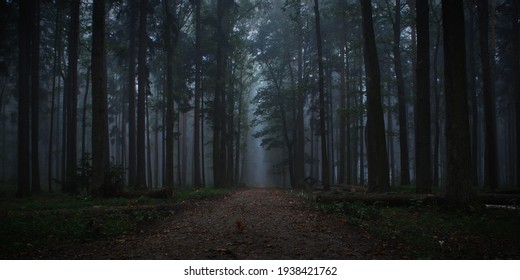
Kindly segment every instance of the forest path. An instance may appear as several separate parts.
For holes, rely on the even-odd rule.
[[[171,215],[160,224],[142,233],[113,239],[85,244],[78,248],[71,248],[59,253],[59,258],[102,259],[374,259],[388,258],[388,252],[378,252],[381,244],[368,233],[347,223],[345,219],[324,213],[306,204],[283,191],[275,189],[256,188],[240,190],[225,198],[211,201],[200,201],[197,206],[178,214]]]

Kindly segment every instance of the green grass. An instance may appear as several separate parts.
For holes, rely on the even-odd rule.
[[[164,217],[171,214],[171,212],[150,207],[143,209],[137,206],[146,205],[174,205],[182,201],[207,199],[226,196],[234,189],[207,189],[198,190],[184,189],[175,192],[174,199],[155,199],[144,197],[130,199],[122,198],[101,199],[82,195],[75,196],[45,193],[22,199],[0,197],[0,259],[18,258],[20,256],[26,256],[30,252],[40,251],[61,244],[75,244],[122,235],[144,229]]]

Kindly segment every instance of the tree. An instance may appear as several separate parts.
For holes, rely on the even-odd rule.
[[[463,0],[442,0],[443,37],[444,41],[444,64],[445,86],[446,126],[445,131],[447,154],[447,172],[446,195],[446,205],[458,208],[465,208],[472,204],[476,196],[476,190],[473,182],[470,144],[467,93],[465,45],[464,15]]]
[[[370,192],[383,192],[389,190],[389,174],[388,157],[386,143],[384,119],[381,98],[380,71],[372,19],[372,11],[371,0],[360,0],[361,5],[362,21],[363,48],[366,77],[367,105],[367,115],[366,130],[368,170],[368,188]]]
[[[108,124],[107,87],[107,77],[105,43],[105,1],[101,0],[94,0],[93,4],[92,23],[92,54],[91,58],[92,90],[92,122],[93,120],[92,130],[92,190],[95,194],[107,197],[114,196],[116,191],[110,183],[108,173],[110,169]]]
[[[134,187],[136,183],[136,129],[136,109],[135,105],[136,95],[135,84],[136,52],[136,26],[138,15],[137,0],[129,0],[130,15],[129,22],[129,27],[130,29],[129,34],[128,57],[128,138],[128,186]]]
[[[201,0],[194,1],[195,9],[195,87],[194,106],[194,110],[193,153],[193,183],[194,187],[201,187],[201,161],[200,144],[201,138],[200,134],[201,120],[200,104],[201,96],[201,67],[202,63],[201,50]]]
[[[400,44],[401,40],[401,0],[396,0],[395,9],[395,16],[393,24],[393,47],[392,47],[394,58],[393,57],[395,71],[397,82],[398,107],[399,119],[399,131],[400,153],[400,164],[401,168],[400,177],[400,185],[410,185],[410,176],[408,144],[408,125],[406,103],[406,97],[404,80],[402,67],[401,50]]]
[[[320,134],[321,146],[321,158],[322,176],[321,181],[326,191],[329,187],[330,174],[329,165],[327,154],[327,134],[325,124],[326,121],[325,116],[325,102],[324,98],[325,94],[324,89],[324,79],[323,60],[322,47],[321,32],[320,21],[319,4],[318,0],[314,0],[314,6],[316,26],[317,45],[318,53],[318,57],[319,101]]]
[[[416,70],[417,74],[416,99],[417,104],[416,123],[416,193],[427,193],[431,192],[431,151],[430,108],[430,62],[429,39],[429,5],[428,0],[416,0],[417,30],[417,63]]]
[[[512,50],[513,54],[512,65],[512,76],[514,80],[513,89],[513,96],[516,96],[515,112],[516,124],[516,161],[517,159],[516,168],[517,166],[516,175],[517,175],[516,182],[517,186],[520,187],[520,80],[516,77],[520,76],[520,54],[519,27],[520,24],[519,19],[519,1],[511,1],[512,5],[512,13],[511,22],[512,28],[511,32]]]
[[[226,84],[226,75],[228,59],[229,33],[231,31],[230,16],[229,16],[231,8],[234,4],[234,0],[217,0],[217,11],[216,38],[217,42],[216,59],[215,92],[213,103],[213,169],[214,183],[215,187],[223,187],[226,182],[226,169],[227,165],[226,160],[226,124],[225,120],[226,106],[225,100]]]
[[[178,36],[178,32],[177,23],[175,17],[175,13],[172,13],[169,1],[163,1],[166,19],[164,26],[164,36],[166,52],[166,121],[166,142],[165,185],[172,188],[174,183],[173,177],[174,171],[174,127],[175,117],[174,106],[173,69],[174,51]]]
[[[73,193],[77,192],[76,179],[77,147],[77,106],[78,84],[78,67],[79,45],[79,24],[80,4],[79,0],[70,1],[70,9],[71,13],[68,40],[68,69],[66,85],[67,87],[66,94],[68,95],[66,107],[67,115],[66,124],[67,122],[67,128],[66,155],[67,159],[66,170],[66,181],[64,187],[64,191]]]
[[[30,35],[32,31],[33,25],[32,3],[28,1],[20,1],[19,27],[18,74],[18,85],[19,89],[18,104],[18,180],[17,197],[27,197],[31,195],[30,182],[31,176],[30,155],[30,140],[29,136],[30,128],[29,116],[30,100],[30,60],[31,40]]]
[[[496,143],[496,128],[495,105],[493,89],[494,88],[491,71],[491,59],[490,55],[488,30],[489,26],[489,7],[488,0],[477,0],[477,7],[479,20],[480,54],[482,70],[482,80],[484,103],[484,113],[485,135],[484,168],[484,184],[488,186],[492,189],[498,188],[498,181],[497,168],[498,162],[497,157],[498,155]]]
[[[147,20],[148,6],[146,0],[141,0],[140,3],[139,29],[138,72],[138,91],[137,114],[137,144],[136,148],[137,152],[136,175],[136,186],[139,188],[147,188],[146,175],[146,157],[145,138],[146,132],[145,119],[146,113],[145,102],[147,94],[148,70],[146,65],[147,41]]]
[[[40,184],[39,151],[39,117],[40,95],[40,82],[39,84],[40,76],[40,1],[36,1],[33,8],[34,24],[32,32],[31,53],[31,176],[32,192],[39,192],[41,189]]]

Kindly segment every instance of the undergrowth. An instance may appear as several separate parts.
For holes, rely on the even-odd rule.
[[[79,195],[74,196],[61,194],[53,194],[45,193],[22,199],[0,198],[0,252],[0,259],[23,258],[32,252],[45,250],[64,243],[82,243],[137,232],[141,230],[174,212],[170,210],[162,210],[158,207],[148,207],[144,208],[138,206],[174,206],[184,201],[207,199],[222,197],[230,193],[234,189],[212,189],[208,188],[196,190],[186,188],[175,192],[174,199],[153,199],[148,197],[99,199],[91,196]]]
[[[381,239],[381,250],[389,250],[398,258],[425,259],[520,259],[520,211],[516,210],[496,209],[487,209],[483,207],[472,211],[449,211],[438,205],[425,205],[422,200],[412,200],[408,206],[394,207],[388,207],[376,204],[367,204],[360,202],[336,202],[330,203],[316,202],[311,192],[291,192],[307,203],[314,205],[322,211],[340,216],[350,224],[363,229],[374,234]]]

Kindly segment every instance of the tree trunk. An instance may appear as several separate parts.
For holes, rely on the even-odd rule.
[[[417,80],[416,103],[416,134],[415,138],[416,146],[416,193],[431,193],[431,150],[430,107],[430,62],[429,39],[429,5],[428,0],[416,0],[417,22],[417,63],[416,72]]]
[[[202,65],[201,56],[201,0],[197,0],[194,2],[195,8],[195,80],[194,112],[193,157],[193,186],[197,188],[201,187],[201,156],[200,149],[201,145],[200,136],[200,124],[201,118],[200,114],[201,86],[201,63]]]
[[[135,105],[136,97],[135,83],[136,53],[136,25],[138,17],[137,0],[129,0],[130,12],[129,27],[130,25],[128,52],[129,50],[128,63],[128,184],[131,188],[136,186],[136,143],[136,109]]]
[[[18,172],[18,184],[16,197],[27,197],[31,195],[31,187],[30,183],[31,179],[30,150],[30,123],[29,119],[30,115],[30,72],[31,34],[33,27],[32,3],[28,1],[20,1],[19,31],[19,41],[18,50],[19,54],[18,83],[19,92],[18,99]]]
[[[393,28],[393,36],[394,42],[393,46],[394,66],[397,82],[398,107],[399,113],[399,130],[400,152],[400,164],[401,168],[400,177],[401,179],[400,184],[401,186],[410,184],[410,177],[408,137],[408,127],[406,99],[405,87],[402,66],[400,45],[401,29],[401,5],[400,0],[396,0],[394,25]]]
[[[321,180],[325,190],[329,189],[330,172],[329,167],[329,163],[327,153],[327,143],[326,120],[325,107],[324,76],[323,62],[322,45],[321,32],[320,21],[319,2],[318,0],[314,0],[314,6],[315,18],[317,41],[318,56],[319,94],[319,106],[320,128],[321,152],[321,159],[322,175]]]
[[[92,25],[92,56],[91,60],[92,66],[92,142],[92,160],[93,184],[92,191],[96,194],[108,197],[116,195],[117,191],[109,181],[109,177],[108,173],[110,169],[108,123],[107,96],[107,83],[105,39],[105,1],[99,0],[94,0],[93,4]]]
[[[474,29],[474,16],[475,8],[474,10],[475,1],[467,1],[468,9],[468,25],[466,30],[468,31],[468,43],[467,41],[468,49],[467,48],[468,55],[467,67],[468,75],[468,92],[471,103],[472,117],[471,122],[472,154],[473,165],[474,169],[473,173],[475,183],[478,185],[479,180],[478,179],[479,160],[478,153],[479,142],[478,131],[479,124],[478,109],[478,105],[476,88],[475,77],[476,79],[475,68],[475,50],[474,46],[475,42]]]
[[[370,0],[360,0],[362,14],[363,46],[366,76],[367,100],[367,148],[368,170],[368,186],[369,192],[384,192],[389,190],[389,174],[388,157],[386,145],[384,119],[381,98],[380,71],[372,19],[372,9]]]
[[[513,81],[513,94],[516,98],[515,108],[516,110],[515,114],[516,124],[516,183],[517,187],[520,187],[520,79],[517,78],[520,76],[520,56],[519,27],[520,23],[519,18],[519,1],[512,1],[512,16],[511,20],[512,30],[511,38],[512,42],[512,68],[511,72]]]
[[[346,112],[349,108],[346,108],[346,75],[345,70],[346,66],[345,59],[345,47],[344,36],[342,36],[343,41],[341,45],[340,54],[340,61],[341,59],[340,68],[340,96],[339,131],[339,155],[338,180],[338,184],[344,184],[346,180],[346,173],[345,175],[346,167],[346,125],[347,127],[346,118]]]
[[[87,70],[85,92],[83,101],[82,122],[82,127],[81,150],[81,154],[82,160],[80,161],[84,162],[87,160],[86,155],[86,130],[87,124],[86,120],[87,114],[87,104],[89,87],[91,71],[91,67],[89,66]],[[87,176],[85,168],[82,168],[82,177],[84,178]]]
[[[439,174],[440,164],[439,160],[440,136],[441,132],[440,125],[440,90],[438,68],[439,55],[441,28],[441,23],[437,21],[437,28],[435,44],[435,49],[433,57],[433,93],[435,97],[434,112],[434,139],[433,166],[433,171],[432,186],[437,187],[439,186]]]
[[[51,100],[50,116],[49,139],[49,144],[47,157],[48,184],[48,188],[49,192],[52,192],[52,167],[53,163],[52,162],[53,158],[54,130],[55,101],[56,89],[56,80],[58,77],[58,71],[59,53],[58,49],[60,48],[59,39],[61,36],[61,6],[58,2],[57,6],[54,33],[55,31],[54,42],[53,67],[52,89]]]
[[[491,60],[489,46],[488,30],[489,26],[489,9],[488,0],[478,0],[477,5],[479,20],[479,27],[481,59],[483,88],[484,108],[485,141],[484,164],[484,185],[492,189],[498,189],[498,177],[497,173],[498,155],[496,144],[496,123],[494,94],[493,92],[494,85],[491,72]]]
[[[476,191],[473,181],[470,142],[468,112],[466,70],[464,17],[463,0],[442,0],[443,35],[444,43],[444,61],[446,108],[446,128],[447,168],[446,199],[446,205],[458,208],[465,208],[474,202],[476,195]]]
[[[149,188],[153,188],[153,180],[152,161],[151,154],[152,154],[151,150],[152,150],[150,138],[150,131],[151,127],[150,124],[149,103],[147,99],[145,102],[145,111],[146,117],[145,115],[146,125],[145,127],[146,131],[146,153],[147,161],[146,159],[147,165],[146,163],[147,173],[147,185]]]
[[[71,193],[77,193],[76,175],[77,153],[77,105],[78,83],[78,67],[79,45],[79,24],[80,4],[79,0],[70,1],[70,9],[71,13],[68,40],[68,69],[66,86],[68,91],[64,94],[68,95],[67,102],[67,132],[66,155],[67,161],[65,175],[66,173],[66,180],[64,183],[64,191]]]
[[[145,117],[146,113],[145,102],[147,94],[148,84],[148,71],[146,63],[147,43],[146,45],[147,37],[147,16],[148,6],[146,0],[140,0],[139,35],[138,67],[138,93],[137,116],[137,144],[136,151],[137,149],[136,178],[136,188],[147,188],[146,175],[146,134]]]
[[[174,129],[175,117],[174,106],[174,77],[173,73],[174,47],[176,41],[177,35],[174,30],[178,30],[176,26],[174,26],[175,22],[174,14],[171,12],[171,8],[168,1],[163,1],[166,15],[166,22],[164,26],[164,36],[166,51],[166,127],[166,146],[165,181],[165,185],[168,187],[174,187]]]
[[[33,8],[34,24],[32,32],[31,55],[31,176],[32,192],[36,193],[41,191],[40,180],[39,151],[39,111],[40,101],[39,78],[40,70],[39,72],[40,62],[40,1],[36,1]]]

